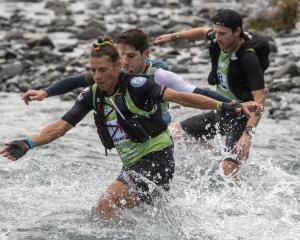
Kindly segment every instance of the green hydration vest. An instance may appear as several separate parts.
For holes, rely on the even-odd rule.
[[[267,37],[256,33],[250,33],[244,32],[244,42],[236,52],[234,57],[232,56],[228,65],[227,78],[227,83],[231,91],[237,99],[244,101],[250,101],[254,99],[249,88],[246,78],[245,73],[241,71],[240,62],[244,54],[248,52],[255,52],[258,58],[259,62],[261,66],[262,73],[267,69],[269,65],[269,61],[268,57],[270,52],[270,46],[269,41]],[[212,29],[207,32],[206,38],[210,41],[209,49],[209,53],[211,60],[211,70],[208,77],[208,84],[213,85],[219,84],[218,73],[217,74],[218,68],[219,58],[221,50],[215,38],[215,34]]]
[[[158,133],[142,142],[133,141],[124,130],[123,123],[120,118],[120,114],[116,112],[114,105],[116,106],[116,99],[118,102],[119,90],[111,96],[104,96],[98,88],[96,84],[92,86],[94,113],[95,121],[100,139],[105,147],[109,149],[115,147],[122,161],[125,168],[133,165],[137,162],[144,156],[152,152],[161,150],[173,144],[168,129],[166,128]],[[132,120],[135,117],[142,117],[150,119],[152,115],[156,112],[155,108],[148,112],[142,110],[137,107],[131,98],[127,88],[124,94],[125,104],[128,109],[133,115]]]

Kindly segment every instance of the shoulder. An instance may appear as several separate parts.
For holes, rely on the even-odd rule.
[[[86,83],[89,83],[87,84],[92,85],[94,82],[94,80],[90,72],[87,72],[83,74],[83,77]]]
[[[155,73],[154,75],[154,79],[157,83],[161,85],[165,85],[167,81],[168,82],[173,82],[175,78],[176,79],[180,77],[176,73],[166,70],[162,69],[158,69]]]
[[[168,76],[170,77],[176,75],[175,73],[168,70],[161,69],[157,69],[155,72],[154,76],[156,77],[159,76],[168,77]]]
[[[92,95],[92,86],[88,86],[90,87],[87,87],[81,91],[76,100],[76,102],[82,102],[90,99]]]
[[[241,45],[237,52],[236,53],[237,57],[242,60],[247,59],[257,58],[257,55],[255,50],[253,46],[249,40],[245,40]]]
[[[148,82],[152,80],[153,82],[153,77],[152,77],[148,75],[132,75],[128,76],[129,80],[128,82],[129,86],[135,88],[139,88],[143,86]]]
[[[248,48],[244,48],[240,54],[240,56],[239,57],[242,62],[247,62],[252,63],[253,61],[255,62],[259,62],[259,60],[256,52],[255,49],[249,46]]]

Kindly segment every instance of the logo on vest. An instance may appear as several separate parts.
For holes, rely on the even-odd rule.
[[[145,83],[147,79],[148,78],[144,77],[138,76],[139,77],[134,77],[130,80],[130,84],[134,87],[136,87],[134,88],[140,87],[145,84]]]
[[[86,88],[82,90],[82,91],[78,96],[76,100],[79,101],[80,101],[84,98],[83,94],[87,92],[88,92],[89,88],[90,87],[86,87]]]
[[[80,93],[77,98],[76,100],[79,102],[80,101],[83,99],[83,95],[84,94]]]
[[[107,105],[105,105],[104,108],[104,113],[106,117],[109,113],[111,113],[113,108],[111,106]]]

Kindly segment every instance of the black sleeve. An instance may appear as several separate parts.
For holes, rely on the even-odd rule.
[[[251,91],[259,90],[265,88],[264,79],[264,74],[258,58],[255,52],[250,51],[246,51],[241,59],[241,63],[240,65],[242,69],[242,70],[245,74],[247,83],[248,83],[249,89]]]
[[[162,86],[157,83],[152,79],[148,79],[143,89],[146,98],[149,99],[159,100],[162,101],[163,95],[166,88],[167,87]]]
[[[194,93],[206,96],[219,101],[227,103],[231,102],[231,99],[227,98],[228,97],[223,96],[216,92],[209,89],[205,89],[196,87],[193,92]]]
[[[87,82],[87,74],[83,74],[83,75],[74,76],[65,78],[61,80],[56,82],[50,86],[45,89],[48,93],[48,96],[52,96],[64,94],[69,92],[77,88],[81,87],[85,87],[89,85],[91,83]]]
[[[153,80],[153,78],[147,75],[142,75],[144,76],[135,76],[130,79],[128,86],[128,90],[132,99],[137,106],[139,108],[147,111],[153,107],[154,101],[162,101],[162,98],[166,87],[161,86]]]
[[[78,96],[74,105],[73,106],[61,119],[67,122],[73,126],[74,126],[84,118],[87,114],[87,113],[93,109],[92,100],[92,92],[91,87],[84,89]]]
[[[129,81],[129,85],[128,85],[131,96],[139,95],[139,98],[147,100],[147,99],[162,100],[162,98],[165,87],[159,85],[159,84],[154,81],[152,77],[146,75],[142,76],[134,77]]]

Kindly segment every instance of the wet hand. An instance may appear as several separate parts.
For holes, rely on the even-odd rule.
[[[29,146],[27,144],[24,140],[14,140],[5,144],[7,147],[0,149],[0,155],[14,161],[20,158],[25,155],[28,150],[29,150]]]
[[[251,145],[251,136],[245,133],[244,132],[239,140],[235,145],[233,149],[233,152],[236,153],[238,158],[243,161],[246,160],[249,156]]]
[[[184,133],[182,128],[179,122],[175,122],[175,123],[170,124],[170,126],[168,127],[172,137],[174,140],[178,140],[182,138],[183,134]]]
[[[48,95],[47,91],[43,90],[32,90],[32,89],[27,91],[22,95],[21,99],[26,103],[24,104],[28,105],[30,101],[35,101],[33,100],[41,101],[45,98],[49,96]]]
[[[256,116],[260,116],[262,114],[263,110],[263,105],[258,104],[258,103],[253,101],[249,101],[249,102],[242,103],[243,109],[242,107],[243,113],[244,113],[248,115],[248,117],[250,117],[254,115]]]
[[[262,107],[262,106],[257,103],[253,101],[249,101],[249,102],[242,103],[234,102],[229,103],[230,106],[235,108],[235,112],[238,112],[243,114],[247,117],[249,118],[253,116],[254,115],[259,116],[261,113],[263,108]]]

